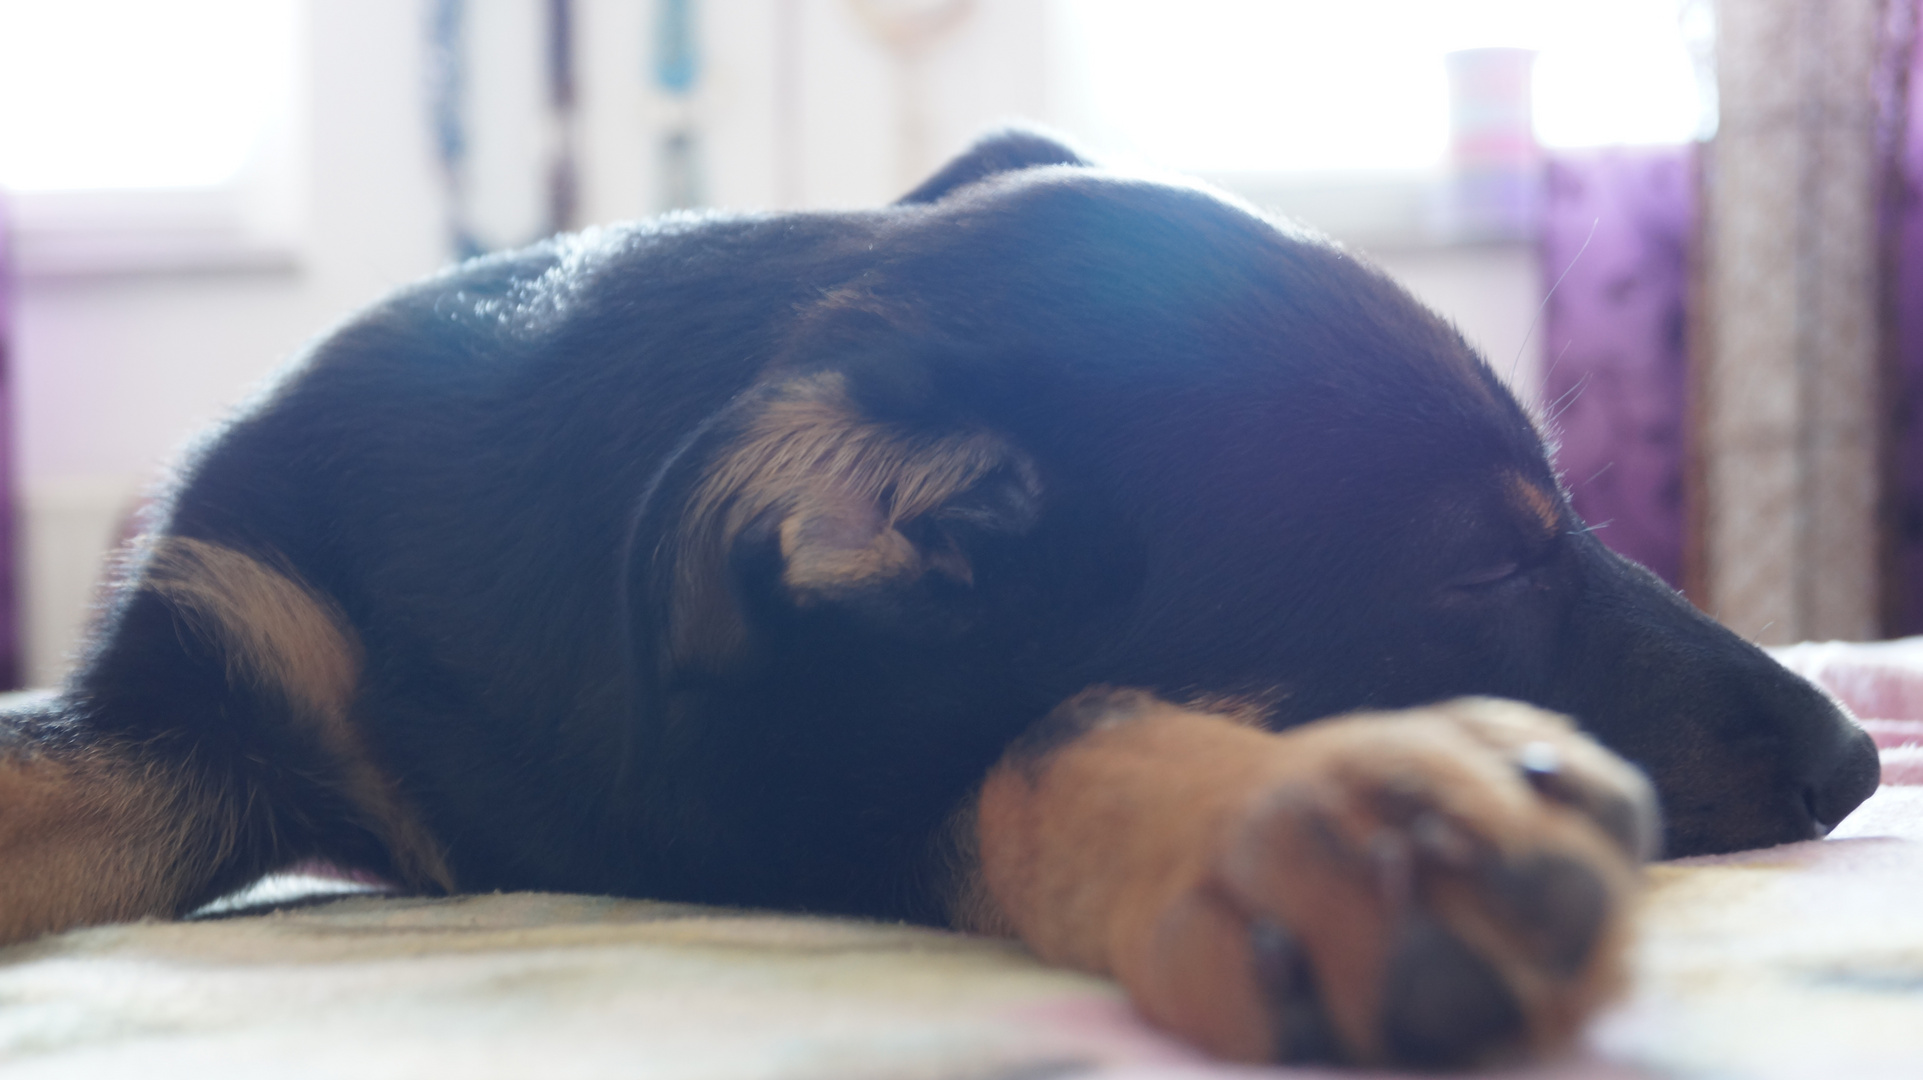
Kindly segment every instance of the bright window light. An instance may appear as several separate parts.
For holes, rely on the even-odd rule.
[[[296,19],[292,0],[0,0],[0,188],[27,191],[205,188],[229,183],[250,163],[288,91]]]
[[[1064,72],[1056,87],[1064,122],[1104,150],[1169,168],[1210,173],[1415,169],[1440,163],[1449,137],[1443,54],[1459,49],[1502,46],[1536,49],[1534,113],[1537,138],[1547,146],[1675,143],[1708,134],[1690,45],[1706,36],[1707,0],[1172,0],[1056,0]]]

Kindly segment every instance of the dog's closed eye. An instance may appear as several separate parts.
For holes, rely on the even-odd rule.
[[[1561,549],[1561,537],[1557,536],[1531,550],[1512,550],[1508,556],[1483,561],[1445,581],[1445,588],[1452,591],[1473,593],[1492,589],[1528,577],[1532,572],[1551,564]]]
[[[1526,569],[1524,562],[1519,559],[1509,559],[1497,563],[1493,563],[1457,577],[1448,583],[1450,588],[1468,590],[1482,589],[1502,583],[1516,577]]]

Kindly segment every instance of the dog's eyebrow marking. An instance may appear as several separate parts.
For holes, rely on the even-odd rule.
[[[1507,486],[1519,505],[1529,513],[1535,521],[1541,524],[1546,533],[1553,535],[1560,531],[1562,523],[1559,502],[1554,496],[1518,473],[1510,472],[1507,478]]]
[[[787,587],[803,591],[934,570],[966,581],[971,569],[960,552],[917,549],[895,527],[936,509],[1000,466],[1021,463],[1005,439],[983,429],[924,434],[865,418],[848,395],[844,375],[828,372],[795,380],[759,409],[742,436],[716,461],[694,495],[683,520],[670,609],[672,658],[677,663],[725,655],[737,646],[745,630],[731,614],[723,566],[738,537],[755,522],[776,514]]]
[[[191,538],[171,537],[158,541],[143,570],[141,585],[165,599],[194,629],[223,651],[230,681],[245,681],[284,696],[295,733],[314,740],[335,766],[340,792],[387,848],[402,882],[411,886],[431,885],[455,892],[455,884],[440,847],[391,778],[378,768],[349,714],[363,669],[360,642],[338,607],[293,575],[233,549]]]

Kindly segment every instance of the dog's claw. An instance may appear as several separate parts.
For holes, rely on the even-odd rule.
[[[1517,754],[1517,762],[1525,777],[1533,784],[1555,778],[1562,771],[1562,755],[1553,744],[1545,741],[1533,741],[1524,745]]]
[[[1519,759],[1520,772],[1533,790],[1542,798],[1580,811],[1634,860],[1643,861],[1654,856],[1658,834],[1651,806],[1643,805],[1624,792],[1603,787],[1559,763],[1551,769]],[[1545,747],[1552,755],[1554,747]]]

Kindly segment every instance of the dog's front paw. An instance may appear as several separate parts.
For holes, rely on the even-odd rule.
[[[1655,831],[1653,799],[1640,775],[1548,713],[1507,702],[1469,700],[1408,712],[1339,718],[1274,735],[1156,702],[1146,708],[1136,699],[1127,720],[1095,725],[1024,778],[1028,795],[1085,825],[1054,824],[1019,872],[1052,885],[1027,892],[990,845],[997,782],[983,792],[984,866],[1024,937],[1044,955],[1113,972],[1148,1017],[1219,1054],[1237,1059],[1449,1066],[1543,1057],[1565,1047],[1584,1020],[1620,988],[1638,863]],[[1099,942],[1041,903],[1098,927]]]

